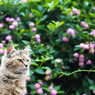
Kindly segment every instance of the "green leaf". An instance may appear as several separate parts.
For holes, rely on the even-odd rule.
[[[41,12],[35,9],[31,9],[32,12],[33,10],[34,14],[35,12],[37,16],[41,17],[43,15],[40,13]]]
[[[95,89],[95,85],[92,85],[88,88],[91,90]]]
[[[60,91],[60,85],[53,88],[58,91],[59,89]]]
[[[29,45],[31,43],[29,41],[23,40],[22,41],[25,45]]]
[[[35,71],[36,73],[41,74],[45,74],[45,73],[41,68],[37,68]]]

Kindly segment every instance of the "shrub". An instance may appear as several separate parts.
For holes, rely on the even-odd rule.
[[[95,41],[94,43],[95,35],[95,28],[94,30],[95,24],[94,26],[95,20],[94,18],[95,14],[95,9],[94,5],[93,0],[1,0],[0,3],[0,32],[1,30],[0,37],[1,37],[0,42],[0,55],[1,57],[8,43],[13,43],[14,47],[22,49],[25,46],[29,44],[31,45],[31,58],[30,77],[26,78],[27,84],[28,95],[36,95],[38,94],[45,95],[91,95],[95,93],[94,89],[95,89],[94,77],[95,68],[94,64],[95,58],[94,60],[95,53],[94,55]]]

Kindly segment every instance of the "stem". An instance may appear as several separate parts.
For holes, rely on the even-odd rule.
[[[60,73],[62,73],[59,77],[60,79],[63,75],[68,76],[69,76],[79,72],[95,72],[95,70],[77,70],[70,73],[67,73],[67,74],[63,72]]]

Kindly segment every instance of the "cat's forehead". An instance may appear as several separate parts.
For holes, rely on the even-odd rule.
[[[28,57],[25,51],[23,50],[17,50],[16,53],[17,56],[20,57],[28,58]]]

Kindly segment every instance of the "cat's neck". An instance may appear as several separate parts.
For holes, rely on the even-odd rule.
[[[13,80],[11,79],[16,80],[25,80],[26,79],[26,75],[19,73],[13,73],[10,71],[8,71],[4,68],[0,67],[0,72],[3,74],[1,76],[8,78],[6,79],[10,79]]]

